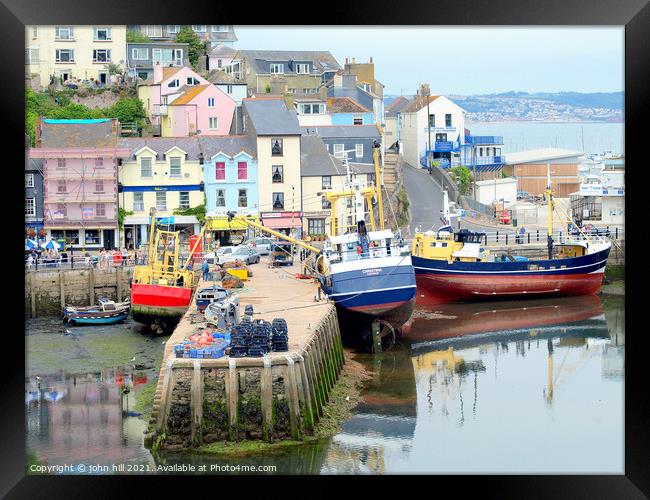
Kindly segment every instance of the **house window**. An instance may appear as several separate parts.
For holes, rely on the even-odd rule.
[[[169,89],[170,88],[175,88],[179,86],[179,81],[180,80],[176,79],[172,81],[168,84]]]
[[[376,185],[375,175],[374,173],[372,174],[367,174],[367,181],[368,185]]]
[[[31,197],[33,198],[25,198],[25,216],[32,217],[36,216],[35,198]]]
[[[334,155],[335,157],[340,159],[344,158],[344,144],[334,144],[333,147]]]
[[[216,117],[209,117],[209,128],[210,130],[214,130],[218,128],[218,118]]]
[[[446,127],[452,127],[452,115],[450,114],[445,114],[445,119]]]
[[[32,29],[32,37],[33,39],[37,39],[38,37],[38,27],[34,26]]]
[[[306,94],[315,94],[317,93],[317,89],[315,88],[303,88],[303,93]]]
[[[135,60],[147,60],[149,57],[148,48],[132,48],[132,59]]]
[[[95,168],[103,168],[104,164],[104,159],[100,157],[95,159]]]
[[[328,200],[327,200],[326,196],[322,196],[322,208],[325,209],[331,209],[331,202]]]
[[[74,62],[74,50],[72,49],[56,49],[55,53],[56,57],[56,62]]]
[[[213,25],[212,27],[212,31],[215,32],[228,32],[228,26],[226,25]]]
[[[57,158],[57,169],[64,169],[66,165],[66,160],[64,159],[59,158],[58,160]]]
[[[67,208],[65,204],[58,203],[55,212],[55,216],[57,216],[61,218],[67,216]]]
[[[110,62],[111,60],[111,50],[103,49],[94,49],[93,52],[93,62],[97,63],[98,62],[102,63],[105,62]]]
[[[141,177],[152,177],[152,162],[151,158],[141,158]]]
[[[227,85],[227,92],[228,94],[232,94],[233,92],[233,85]]]
[[[239,189],[238,192],[238,207],[245,208],[247,207],[247,190],[245,189]]]
[[[295,94],[297,89],[295,88],[288,88],[287,91],[290,94]]]
[[[353,125],[363,125],[363,117],[354,117],[353,120]]]
[[[363,144],[356,144],[355,147],[355,156],[358,158],[362,158],[364,154],[364,151]]]
[[[214,98],[208,98],[207,103],[208,101],[208,107],[210,108],[214,108],[215,104],[215,102]]]
[[[274,63],[273,62],[270,66],[270,73],[273,74],[283,74],[284,72],[284,64]]]
[[[157,191],[156,194],[156,209],[160,211],[166,211],[167,209],[167,202],[166,191]]]
[[[55,40],[74,40],[74,28],[71,26],[55,26]]]
[[[316,235],[325,234],[325,219],[321,218],[319,219],[308,219],[308,235]]]
[[[29,48],[25,49],[25,56],[26,64],[34,64],[39,62],[39,49],[37,48]]]
[[[96,207],[96,216],[99,217],[103,217],[106,215],[105,212],[105,204],[103,203],[97,203],[95,209]]]
[[[141,32],[146,35],[152,37],[162,37],[162,26],[160,25],[145,25],[141,26]]]
[[[216,162],[215,165],[216,169],[215,172],[215,176],[216,180],[225,180],[225,163],[223,162]]]
[[[181,177],[181,158],[179,157],[170,157],[170,177]]]
[[[274,138],[271,140],[272,148],[272,155],[275,156],[282,156],[283,154],[283,140],[280,138]]]
[[[275,192],[272,194],[273,204],[273,209],[276,210],[283,210],[284,208],[284,193],[282,192]]]
[[[283,181],[283,166],[279,165],[273,165],[272,168],[272,182],[275,183],[282,183]]]
[[[25,174],[25,187],[28,188],[33,188],[34,186],[34,174]]]
[[[197,85],[200,83],[199,80],[193,77],[187,77],[187,81],[186,79],[187,85]]]
[[[109,41],[112,39],[111,36],[111,28],[94,28],[94,34],[93,39],[96,41]]]
[[[144,197],[142,192],[135,192],[133,195],[133,210],[139,212],[144,211],[144,201],[143,197]]]
[[[247,162],[238,162],[238,180],[246,180],[248,179],[247,170]]]
[[[217,68],[222,68],[222,59],[217,59]]]
[[[322,189],[331,189],[332,187],[331,180],[331,176],[322,176]]]
[[[430,114],[429,117],[429,126],[430,128],[434,128],[435,126],[435,114]]]
[[[219,207],[225,207],[225,190],[221,189],[220,189],[216,191],[216,206]]]
[[[182,209],[186,209],[190,208],[190,193],[187,191],[184,192],[182,191],[180,192],[179,193],[179,208]]]
[[[304,74],[309,73],[309,64],[305,63],[298,63],[300,64],[296,64],[296,73],[300,74]]]
[[[103,180],[96,180],[95,183],[95,192],[98,193],[103,193],[104,191],[104,184]]]
[[[192,25],[192,27],[193,31],[202,33],[207,31],[207,25]]]
[[[180,30],[180,25],[168,25],[167,28],[167,32],[170,34],[175,34],[179,32]]]
[[[63,180],[61,179],[57,181],[57,192],[60,193],[65,193],[67,192],[66,185],[66,180]]]
[[[85,232],[84,240],[86,245],[96,245],[100,244],[100,239],[99,230],[95,229],[86,229]]]

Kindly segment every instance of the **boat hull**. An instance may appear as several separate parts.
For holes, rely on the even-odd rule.
[[[133,283],[131,289],[131,307],[133,319],[138,322],[146,325],[159,324],[168,329],[174,327],[189,307],[192,296],[192,289],[190,288],[159,285],[139,284]]]
[[[416,283],[410,256],[401,256],[382,259],[362,259],[332,266],[332,273],[327,279],[322,280],[323,288],[331,300],[335,303],[342,328],[349,331],[366,331],[376,319],[388,323],[396,330],[401,328],[410,318],[415,303]]]
[[[535,298],[575,295],[588,295],[597,293],[601,285],[610,248],[608,247],[600,251],[585,256],[563,259],[508,262],[453,262],[417,257],[413,257],[417,287],[417,304],[422,305],[432,305],[444,303],[489,300]]]
[[[112,324],[118,323],[123,321],[127,319],[129,314],[128,310],[112,316],[94,317],[74,316],[66,319],[67,323],[71,325],[89,325]]]

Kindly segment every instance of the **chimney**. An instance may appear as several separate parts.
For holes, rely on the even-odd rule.
[[[345,59],[345,64],[348,64],[349,62],[349,60],[347,56]]]
[[[373,59],[374,58],[370,57],[369,62],[371,65],[373,63]]]
[[[352,63],[355,64],[356,64],[356,60],[354,56],[352,59]]]
[[[163,78],[163,69],[159,62],[155,62],[157,63],[154,65],[153,74],[153,83],[156,84],[161,82]]]

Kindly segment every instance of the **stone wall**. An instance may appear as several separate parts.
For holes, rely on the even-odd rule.
[[[217,441],[223,441],[300,439],[311,434],[343,365],[343,351],[335,308],[333,306],[320,321],[309,341],[300,352],[276,353],[260,358],[187,359],[170,357],[167,361],[167,368],[160,401],[152,413],[156,417],[151,421],[154,431],[144,440],[147,445],[169,450],[188,448]]]
[[[100,270],[94,269],[66,270],[62,269],[50,270],[28,271],[25,275],[25,313],[33,317],[51,314],[60,314],[64,305],[85,306],[95,304],[98,297],[105,296],[118,301],[128,298],[133,271],[131,267],[116,267],[110,269]]]

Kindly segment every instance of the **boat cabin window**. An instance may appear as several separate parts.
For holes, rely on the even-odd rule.
[[[471,232],[465,229],[464,229],[459,232],[454,234],[454,239],[456,242],[469,243],[481,243],[485,236],[485,233]]]

